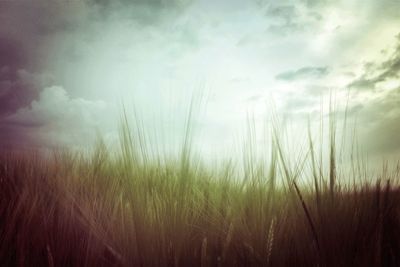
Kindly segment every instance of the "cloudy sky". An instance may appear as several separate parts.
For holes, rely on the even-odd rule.
[[[273,104],[276,112],[300,125],[308,118],[318,120],[321,106],[328,106],[330,95],[334,95],[338,112],[348,103],[349,119],[357,122],[361,143],[369,152],[379,155],[396,155],[400,150],[400,3],[396,0],[247,0],[112,0],[63,1],[45,0],[2,0],[0,6],[0,148],[83,146],[90,144],[99,131],[107,140],[116,140],[122,103],[130,110],[134,108],[146,127],[152,129],[156,134],[170,136],[162,141],[164,145],[173,144],[172,138],[180,137],[191,98],[201,93],[204,104],[197,106],[195,123],[199,129],[196,138],[203,148],[214,151],[231,147],[237,141],[242,129],[250,116],[257,126],[264,121]]]

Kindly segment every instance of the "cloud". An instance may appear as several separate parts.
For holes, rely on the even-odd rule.
[[[290,81],[293,81],[301,79],[316,79],[321,78],[325,76],[329,73],[328,67],[304,67],[294,71],[287,71],[279,74],[274,77],[278,80]]]
[[[72,31],[77,29],[82,22],[83,18],[89,15],[91,10],[86,1],[67,1],[35,0],[37,1],[1,1],[1,15],[0,20],[2,24],[0,27],[0,31],[14,37],[23,37],[22,34],[29,33],[28,37],[41,37],[55,33]]]
[[[196,45],[196,36],[193,32],[193,26],[185,21],[178,23],[162,23],[167,19],[174,21],[191,2],[184,0],[161,1],[153,0],[127,0],[105,1],[98,0],[78,1],[64,1],[38,0],[36,1],[0,1],[0,146],[22,146],[66,144],[81,144],[92,138],[94,128],[105,129],[112,119],[104,119],[108,115],[106,101],[113,101],[98,92],[105,88],[118,91],[113,85],[110,89],[106,85],[112,75],[108,69],[120,66],[127,66],[128,57],[134,57],[134,62],[146,69],[146,62],[153,60],[169,62],[161,57],[166,52],[177,53]],[[107,54],[107,61],[101,73],[95,73],[97,62],[87,60],[95,53],[94,58],[102,62],[106,61],[103,56]],[[99,85],[88,82],[92,77],[100,80]],[[85,100],[93,97],[106,99],[104,101],[95,101]],[[51,86],[54,84],[62,84],[66,88]],[[71,78],[76,70],[79,76]],[[159,48],[168,44],[164,50]]]
[[[6,37],[5,37],[0,34],[0,54],[2,55],[0,58],[0,66],[2,67],[7,66],[8,68],[12,68],[14,69],[25,65],[26,63],[26,52],[22,49],[22,45],[19,43],[15,41],[11,40]]]
[[[116,0],[112,1],[104,0],[89,0],[89,6],[97,11],[97,19],[104,20],[104,18],[109,18],[116,17],[119,19],[128,19],[136,22],[142,25],[154,25],[158,24],[166,18],[172,18],[186,9],[193,1],[191,0],[171,0],[167,1],[163,0]]]
[[[52,49],[51,44],[58,35],[70,33],[80,28],[86,16],[82,10],[84,1],[74,1],[66,3],[65,1],[36,0],[38,1],[0,1],[0,119],[1,119],[30,104],[33,100],[37,99],[42,88],[54,83],[52,76],[45,69],[45,63],[52,54]]]
[[[398,3],[392,0],[374,1],[292,0],[254,0],[262,4],[255,6],[253,1],[227,0],[214,2],[210,0],[102,0],[68,1],[36,0],[32,1],[0,1],[0,109],[0,144],[33,145],[78,144],[87,142],[98,124],[102,130],[110,118],[105,119],[109,112],[105,103],[111,103],[119,96],[144,100],[137,100],[150,114],[155,108],[160,109],[172,100],[162,96],[170,86],[174,102],[181,89],[194,86],[198,78],[212,81],[222,97],[214,112],[230,118],[232,125],[239,125],[241,113],[230,111],[231,101],[248,99],[248,106],[262,103],[267,91],[280,91],[283,109],[296,114],[309,114],[313,106],[319,106],[320,96],[330,92],[331,87],[339,87],[353,79],[352,88],[378,88],[384,81],[395,80],[399,67],[399,48],[385,59],[367,64],[359,77],[356,68],[352,69],[355,62],[375,49],[368,38],[374,39],[381,45],[386,42],[376,31],[386,31],[390,25],[389,20],[398,21]],[[378,96],[370,94],[368,101],[357,103],[357,110],[366,114],[364,123],[372,134],[376,126],[387,127],[388,131],[397,131],[389,125],[396,123],[396,116],[388,118],[388,114],[396,114],[395,105],[389,105],[388,99],[380,99],[390,110],[372,100]],[[345,65],[357,76],[344,79],[336,75],[335,71]],[[274,76],[264,75],[275,70],[289,70]],[[236,81],[241,76],[248,76],[247,81]],[[276,81],[302,81],[298,83],[281,83]],[[374,105],[380,106],[385,113],[375,109]],[[104,102],[87,100],[103,98]],[[49,86],[62,83],[63,87]]]
[[[32,101],[38,97],[41,87],[51,81],[51,76],[44,74],[37,74],[29,72],[24,69],[20,69],[14,70],[8,66],[3,66],[0,70],[0,119],[5,116],[9,114],[14,112],[20,108],[30,104]]]
[[[273,1],[262,1],[258,1],[259,6],[263,12],[265,17],[269,20],[268,32],[280,35],[288,35],[286,34],[302,31],[318,26],[318,23],[322,20],[322,16],[319,12],[315,7],[316,6],[303,1],[283,1],[279,2]]]
[[[59,86],[52,86],[43,89],[40,93],[38,99],[32,101],[30,105],[19,109],[14,113],[0,121],[0,146],[5,147],[17,147],[22,145],[37,146],[76,145],[84,145],[90,142],[96,128],[104,117],[106,116],[107,106],[104,101],[91,101],[80,98],[71,98],[63,88]],[[12,138],[16,136],[19,138]]]
[[[193,1],[191,0],[116,0],[112,1],[104,0],[92,0],[91,2],[95,4],[106,8],[112,6],[130,7],[133,6],[147,6],[153,9],[174,8],[182,7],[187,5],[191,3]]]
[[[377,88],[379,83],[387,81],[393,79],[400,79],[400,32],[395,39],[396,44],[395,48],[391,52],[388,58],[382,62],[369,62],[364,65],[364,72],[356,79],[349,84],[349,87],[351,87],[359,89],[372,90]]]

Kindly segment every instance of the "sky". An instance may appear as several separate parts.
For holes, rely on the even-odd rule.
[[[305,128],[308,119],[315,123],[326,117],[330,100],[334,99],[336,109],[339,115],[346,109],[348,120],[356,124],[359,143],[369,154],[383,156],[400,155],[400,2],[396,0],[247,0],[112,0],[65,1],[61,0],[4,1],[0,2],[0,145],[2,149],[29,148],[81,147],[90,145],[99,133],[112,145],[118,140],[118,126],[124,105],[130,118],[133,110],[147,128],[164,147],[174,147],[183,137],[184,125],[192,99],[201,99],[194,107],[195,141],[206,154],[227,151],[240,141],[247,123],[252,120],[258,130],[268,123],[268,114],[275,112],[292,123],[292,136],[296,136],[298,128]],[[267,137],[261,134],[256,142],[264,142]]]

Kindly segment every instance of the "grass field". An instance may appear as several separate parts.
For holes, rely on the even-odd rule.
[[[310,171],[305,173],[301,159],[298,164],[291,164],[277,135],[272,138],[274,146],[270,159],[266,164],[243,162],[240,166],[231,160],[214,167],[207,167],[191,155],[190,142],[185,141],[180,155],[175,158],[150,158],[140,144],[140,140],[125,122],[121,130],[121,149],[117,152],[110,152],[100,140],[92,153],[57,151],[47,155],[31,152],[1,154],[0,166],[0,266],[379,266],[400,266],[400,193],[398,188],[399,168],[390,169],[385,167],[377,177],[372,177],[357,162],[347,178],[359,181],[357,185],[342,182],[337,164],[334,137],[330,141],[328,163],[324,169],[311,141],[305,159]],[[310,183],[301,182],[308,172]]]

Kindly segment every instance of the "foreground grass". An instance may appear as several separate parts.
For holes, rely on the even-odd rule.
[[[127,128],[122,130],[122,152],[116,155],[109,152],[101,142],[90,156],[78,153],[56,152],[50,158],[32,153],[2,155],[0,165],[0,266],[400,266],[400,193],[397,186],[398,172],[383,171],[376,184],[366,183],[370,177],[361,171],[354,171],[350,180],[357,179],[362,176],[365,182],[356,188],[342,185],[337,181],[335,161],[331,159],[328,174],[324,176],[315,162],[311,141],[312,186],[299,186],[298,169],[289,169],[279,143],[275,140],[276,150],[268,166],[258,165],[249,167],[242,172],[233,164],[226,164],[215,169],[206,168],[190,156],[189,149],[184,147],[181,157],[175,160],[151,160],[143,154],[138,154]],[[278,187],[278,179],[283,180]]]

